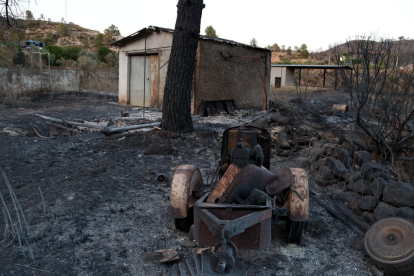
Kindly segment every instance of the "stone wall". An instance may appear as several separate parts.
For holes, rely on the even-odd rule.
[[[42,90],[42,75],[39,69],[25,68],[8,68],[0,67],[0,91],[17,92],[36,92]],[[50,77],[50,85],[52,91],[79,91],[79,73],[75,70],[64,70],[52,69]],[[43,79],[47,82],[43,86],[43,90],[49,91],[49,85],[46,78]]]
[[[406,218],[414,221],[414,187],[412,184],[399,181],[397,176],[390,167],[382,164],[381,159],[377,156],[373,156],[376,152],[369,148],[363,139],[356,133],[350,133],[340,137],[334,138],[324,143],[319,142],[314,142],[311,158],[311,173],[315,175],[315,179],[318,184],[325,187],[332,186],[337,192],[338,199],[344,204],[368,223],[372,223],[384,218],[397,216]]]

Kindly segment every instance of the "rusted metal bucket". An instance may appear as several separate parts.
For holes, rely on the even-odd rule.
[[[342,104],[334,104],[332,108],[335,110],[343,112],[348,112],[348,105]]]

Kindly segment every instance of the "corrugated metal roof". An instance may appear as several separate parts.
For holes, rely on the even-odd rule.
[[[161,31],[170,33],[174,33],[173,29],[166,28],[154,26],[150,26],[142,29],[113,43],[111,45],[120,47],[121,46],[125,45],[127,43],[131,40],[136,38],[141,34],[145,33],[147,31],[152,31],[159,32]],[[200,35],[200,39],[206,40],[210,40],[221,43],[226,43],[235,45],[239,45],[255,49],[270,51],[269,49],[251,46],[252,45],[245,44],[230,40],[202,35]]]
[[[297,68],[301,68],[320,69],[352,69],[352,68],[346,65],[309,65],[303,64],[305,65],[299,64],[272,64],[271,67],[284,67]]]

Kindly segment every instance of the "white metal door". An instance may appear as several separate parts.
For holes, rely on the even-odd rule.
[[[145,82],[145,106],[148,107],[150,102],[150,81],[151,63],[150,56],[130,56],[130,65],[129,88],[129,99],[131,105],[139,106],[143,106],[144,102],[144,80]],[[145,69],[145,78],[144,75],[144,67]]]

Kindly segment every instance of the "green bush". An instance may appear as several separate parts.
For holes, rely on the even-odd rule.
[[[58,28],[59,32],[60,35],[62,36],[66,36],[70,33],[69,32],[67,25],[63,23],[60,23]]]
[[[46,38],[45,40],[44,38],[44,43],[47,45],[54,45],[55,43],[55,41],[54,40],[50,38]]]
[[[18,47],[16,52],[14,56],[13,57],[13,64],[17,65],[21,65],[24,66],[26,61],[26,58],[20,47]]]
[[[110,49],[104,46],[100,46],[102,47],[99,47],[98,52],[97,50],[98,60],[102,62],[106,62],[105,57],[106,56],[110,53],[113,53]]]

